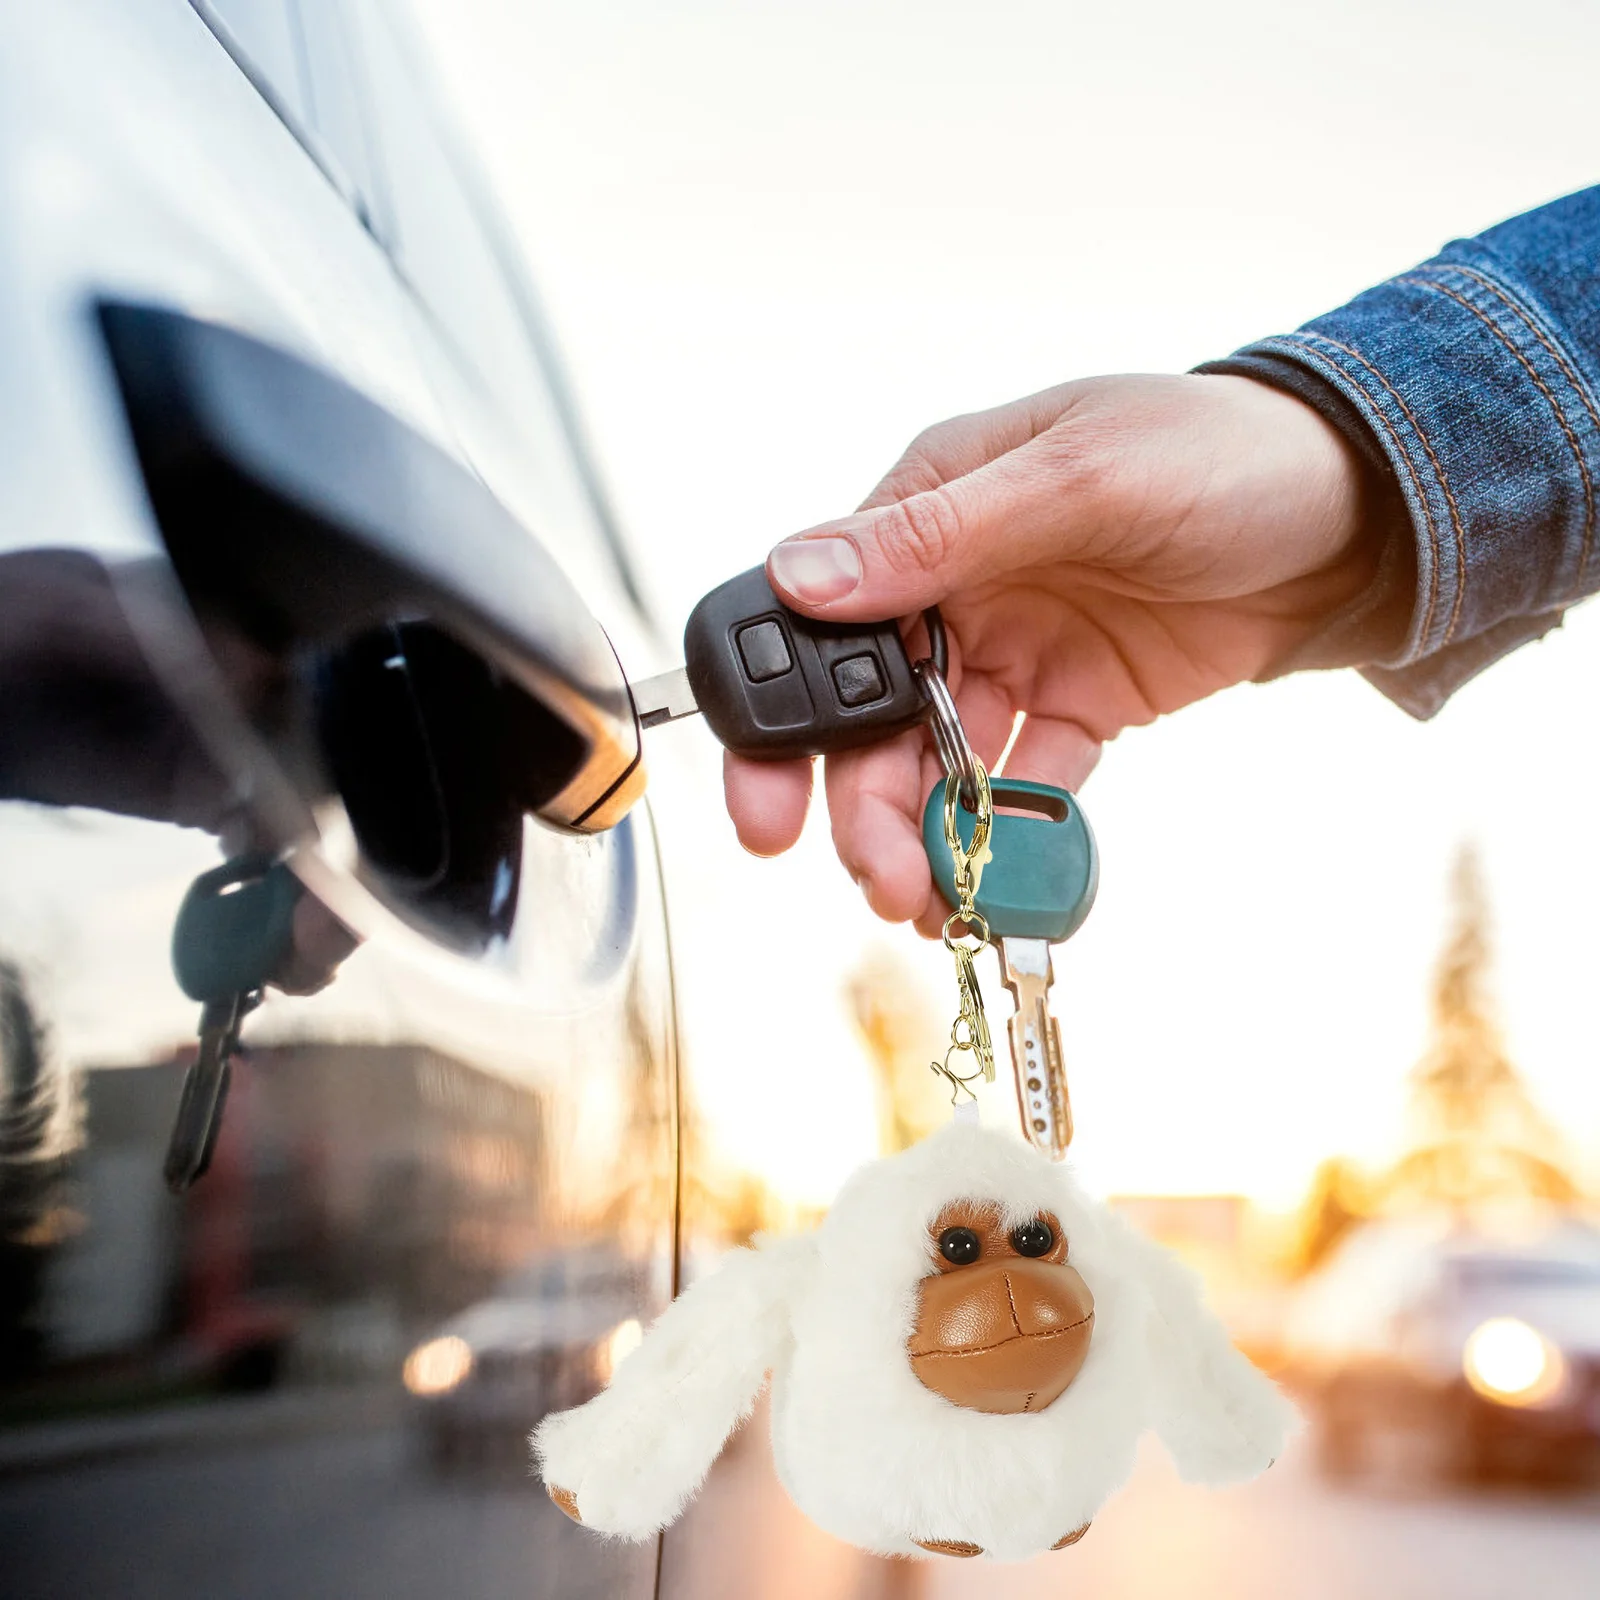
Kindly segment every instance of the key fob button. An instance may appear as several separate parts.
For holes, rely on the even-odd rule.
[[[831,623],[786,610],[760,568],[753,568],[706,594],[694,608],[684,632],[685,675],[689,692],[712,733],[734,754],[761,759],[795,759],[878,743],[924,721],[927,707],[897,622]]]
[[[781,625],[775,620],[769,619],[754,623],[740,630],[737,635],[738,648],[747,676],[752,683],[761,683],[782,676],[791,670],[793,663]]]
[[[832,668],[832,675],[838,699],[843,706],[853,708],[869,704],[883,697],[885,690],[883,679],[876,657],[870,653],[863,653],[835,663]]]

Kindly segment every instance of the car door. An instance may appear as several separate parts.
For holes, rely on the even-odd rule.
[[[627,591],[530,343],[514,403],[504,378],[457,362],[386,237],[381,144],[353,143],[350,34],[323,32],[333,9],[108,0],[7,23],[0,107],[0,328],[15,336],[0,391],[0,1215],[0,1537],[7,1595],[647,1596],[655,1589],[657,1550],[596,1542],[529,1486],[523,1435],[542,1410],[592,1393],[672,1291],[676,1168],[675,1041],[667,928],[622,681],[590,600]],[[163,1187],[162,1157],[200,1011],[174,980],[169,948],[183,895],[197,875],[248,846],[288,859],[313,928],[352,930],[318,993],[268,996],[247,1021],[211,1170],[183,1195]],[[450,384],[467,381],[554,488],[496,482]]]

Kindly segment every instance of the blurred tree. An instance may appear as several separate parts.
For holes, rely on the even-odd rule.
[[[819,1222],[823,1209],[787,1201],[777,1193],[764,1176],[745,1167],[736,1156],[731,1156],[710,1134],[692,1099],[686,1099],[680,1129],[681,1180],[679,1202],[683,1246],[686,1252],[748,1244],[756,1234],[793,1231]]]
[[[1494,1014],[1489,978],[1492,965],[1491,920],[1477,852],[1469,843],[1459,849],[1451,876],[1451,918],[1432,984],[1430,1037],[1412,1075],[1411,1138],[1403,1154],[1386,1170],[1371,1176],[1343,1156],[1321,1162],[1297,1218],[1287,1264],[1297,1274],[1315,1269],[1353,1226],[1380,1212],[1391,1214],[1441,1206],[1458,1211],[1487,1201],[1536,1200],[1568,1206],[1582,1197],[1557,1133],[1538,1110],[1508,1054]]]
[[[1435,1203],[1458,1207],[1489,1199],[1526,1197],[1570,1204],[1580,1195],[1555,1131],[1533,1103],[1507,1051],[1493,1013],[1488,981],[1491,964],[1490,918],[1476,850],[1465,844],[1458,853],[1452,877],[1452,922],[1434,975],[1431,1040],[1413,1073],[1413,1116],[1416,1131],[1411,1147],[1382,1179],[1385,1202],[1391,1208]]]
[[[1344,1157],[1331,1157],[1318,1164],[1309,1192],[1301,1205],[1287,1264],[1296,1277],[1316,1269],[1354,1224],[1366,1219],[1373,1209],[1372,1183],[1354,1162]]]
[[[950,1118],[948,1083],[929,1069],[930,1046],[944,1030],[929,996],[912,971],[895,955],[881,948],[870,951],[846,980],[846,999],[872,1068],[877,1092],[880,1152],[893,1155],[926,1138]]]

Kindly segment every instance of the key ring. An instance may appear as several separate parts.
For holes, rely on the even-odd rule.
[[[960,774],[961,799],[969,811],[977,811],[979,790],[979,766],[962,724],[945,677],[948,666],[948,643],[941,615],[935,605],[924,610],[923,619],[929,635],[930,655],[913,664],[913,673],[931,709],[930,719],[937,749],[947,774]]]
[[[985,1076],[981,1065],[969,1074],[958,1073],[951,1064],[950,1058],[964,1047],[952,1043],[942,1062],[937,1059],[930,1062],[928,1070],[944,1078],[950,1086],[950,1104],[957,1107],[961,1105],[961,1097],[965,1095],[967,1104],[977,1105],[977,1097],[970,1085]]]

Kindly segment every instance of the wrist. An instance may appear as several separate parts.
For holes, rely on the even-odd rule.
[[[1403,646],[1416,594],[1416,552],[1411,518],[1388,456],[1376,434],[1345,395],[1308,368],[1278,356],[1253,351],[1201,366],[1197,373],[1235,378],[1272,391],[1291,406],[1298,427],[1313,419],[1328,527],[1334,535],[1322,560],[1311,566],[1294,589],[1305,628],[1301,640],[1263,675],[1271,677],[1302,667],[1362,666],[1384,661]]]

